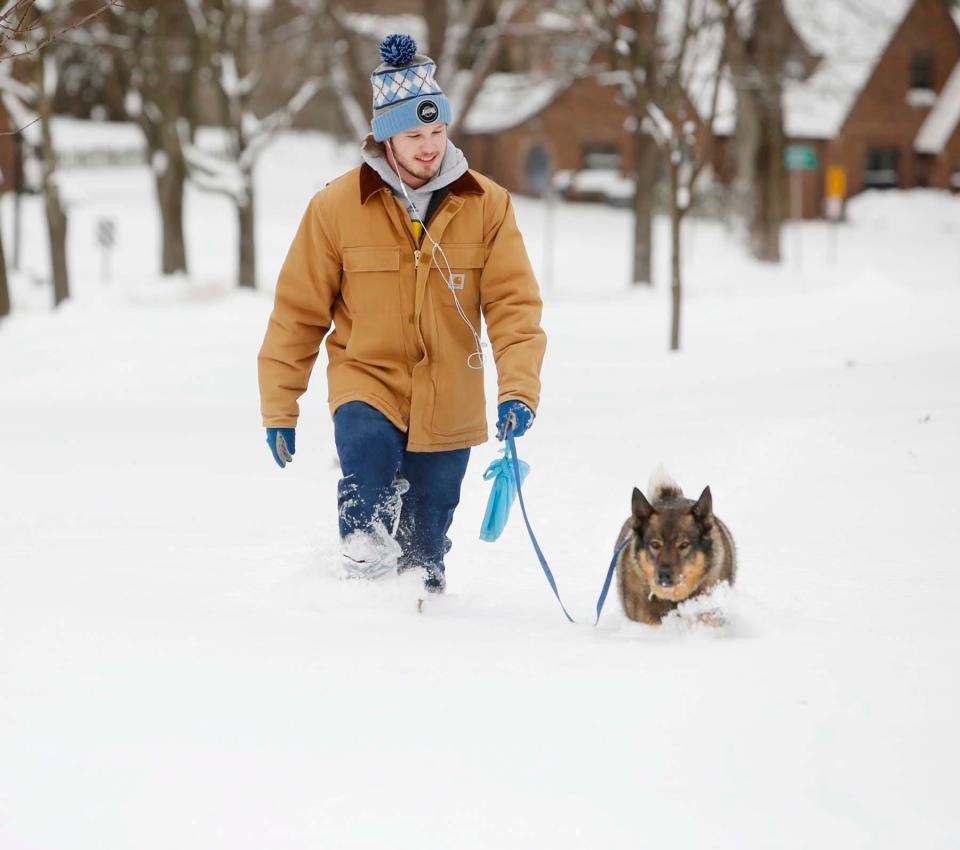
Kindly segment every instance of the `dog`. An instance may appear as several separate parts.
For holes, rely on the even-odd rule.
[[[727,527],[714,515],[710,487],[706,487],[697,501],[685,498],[680,487],[665,474],[659,473],[650,484],[650,502],[638,488],[634,488],[632,496],[632,515],[624,523],[617,541],[619,552],[616,565],[618,591],[626,615],[632,620],[656,626],[683,602],[705,593],[721,582],[734,583],[736,572],[736,552],[733,539]],[[718,611],[700,614],[699,619],[709,625],[722,625],[724,620]]]

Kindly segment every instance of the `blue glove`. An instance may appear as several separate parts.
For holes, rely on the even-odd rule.
[[[506,439],[506,434],[509,427],[514,437],[520,437],[527,431],[534,419],[534,413],[526,404],[517,400],[508,400],[503,402],[498,406],[497,439],[502,441]]]
[[[292,456],[295,452],[295,428],[267,428],[267,441],[276,462],[282,468],[292,460]]]

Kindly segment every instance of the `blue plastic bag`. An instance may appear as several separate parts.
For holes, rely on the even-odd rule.
[[[502,457],[495,459],[488,467],[484,474],[484,480],[494,479],[480,531],[480,539],[491,543],[498,539],[507,523],[511,507],[517,495],[517,484],[514,472],[513,463],[508,447],[501,450]],[[526,462],[518,460],[521,487],[531,469]]]

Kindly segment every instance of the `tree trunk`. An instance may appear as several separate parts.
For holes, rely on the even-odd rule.
[[[732,194],[731,203],[735,216],[737,234],[755,256],[754,244],[752,237],[759,201],[757,170],[758,153],[761,141],[760,112],[758,100],[755,92],[748,88],[742,88],[737,91],[736,114],[736,124],[734,133]]]
[[[6,262],[3,248],[2,235],[0,235],[0,319],[10,314],[11,310],[11,305],[8,282]]]
[[[238,286],[242,288],[256,288],[256,257],[254,187],[251,179],[246,187],[245,202],[237,204],[239,253],[238,260]]]
[[[671,156],[670,171],[670,199],[672,306],[671,337],[670,350],[677,352],[680,348],[680,330],[682,297],[681,258],[681,235],[682,213],[679,203],[679,164],[673,162]]]
[[[752,227],[751,238],[754,256],[761,260],[769,262],[781,262],[781,228],[786,217],[784,191],[784,134],[781,108],[779,102],[767,104],[763,112],[761,139],[757,160],[758,201],[757,214]]]
[[[56,178],[56,158],[53,146],[50,124],[50,111],[51,105],[46,92],[45,63],[43,59],[37,62],[38,74],[38,111],[40,119],[43,186],[54,294],[54,308],[69,298],[70,292],[66,248],[67,218],[60,201]]]
[[[44,186],[45,206],[50,247],[54,292],[54,307],[58,306],[69,297],[69,282],[66,252],[67,218],[63,210],[56,185],[52,179],[45,179]]]
[[[634,209],[634,248],[633,285],[652,285],[653,220],[654,198],[656,180],[657,146],[653,139],[638,128],[635,137],[635,151],[636,161]]]
[[[752,240],[756,258],[769,262],[779,262],[781,258],[780,239],[782,225],[785,219],[784,172],[783,79],[785,63],[790,44],[790,31],[783,0],[764,0],[758,6],[756,24],[756,64],[761,77],[760,100],[760,144],[757,173],[759,200],[756,219],[752,228]]]
[[[735,160],[734,203],[741,220],[745,223],[750,251],[759,260],[779,263],[781,257],[781,228],[786,216],[783,161],[785,132],[783,125],[782,95],[785,58],[789,52],[790,30],[782,0],[759,0],[751,27],[752,37],[732,44],[730,53],[737,93],[737,123],[735,141]]]
[[[448,24],[448,6],[446,0],[422,0],[422,13],[427,25],[428,45],[429,55],[436,60],[443,56]],[[454,69],[440,67],[441,71],[452,77]]]
[[[162,171],[156,174],[156,181],[161,217],[162,239],[162,274],[167,275],[187,272],[186,252],[183,225],[183,206],[186,175],[186,165],[178,145],[175,151],[165,150],[160,153],[164,159]]]

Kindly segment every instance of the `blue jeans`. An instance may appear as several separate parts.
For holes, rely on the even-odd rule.
[[[401,547],[398,569],[425,568],[428,580],[442,588],[445,568],[443,558],[452,545],[447,535],[459,497],[471,449],[422,453],[406,451],[406,435],[377,410],[364,402],[352,401],[340,406],[334,414],[335,440],[343,475],[338,486],[338,499],[340,534],[342,539],[356,531],[366,531],[381,523]]]

